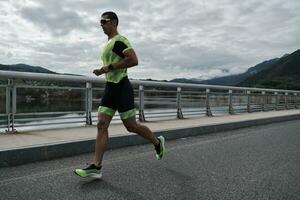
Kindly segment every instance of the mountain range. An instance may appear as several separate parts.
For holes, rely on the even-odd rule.
[[[280,58],[274,58],[260,63],[254,66],[249,68],[246,72],[238,74],[214,78],[208,80],[190,79],[186,79],[182,78],[170,80],[172,82],[189,83],[203,84],[220,85],[235,86],[256,87],[271,88],[300,90],[300,48],[294,52],[290,54],[286,54]]]
[[[219,85],[235,86],[256,87],[287,89],[300,90],[300,48],[294,52],[290,54],[286,54],[280,58],[274,58],[260,63],[254,66],[249,68],[246,72],[238,74],[214,78],[207,80],[201,80],[193,78],[191,79],[179,78],[171,80],[170,82],[189,83]],[[39,66],[32,66],[24,64],[8,65],[4,65],[0,64],[0,70],[18,71],[27,72],[44,73],[59,74]]]
[[[173,82],[193,83],[202,84],[220,85],[224,85],[233,86],[237,85],[248,78],[264,70],[269,68],[272,64],[276,63],[279,59],[280,58],[276,58],[269,60],[258,64],[253,67],[249,68],[245,73],[231,75],[218,77],[206,80],[200,80],[195,78],[193,79],[187,79],[181,78],[170,80]]]
[[[275,88],[295,90],[300,90],[300,49],[287,56],[282,57],[278,60],[265,69],[257,73],[253,76],[251,76],[244,80],[239,83],[238,86],[264,87],[269,88]]]
[[[28,72],[39,73],[43,73],[56,74],[58,73],[49,70],[45,68],[38,66],[32,66],[24,64],[7,65],[0,64],[0,70],[11,71]]]

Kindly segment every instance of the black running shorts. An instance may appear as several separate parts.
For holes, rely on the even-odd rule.
[[[125,119],[136,116],[135,115],[134,94],[133,89],[129,80],[127,76],[117,83],[109,82],[107,82],[105,87],[104,96],[102,97],[101,104],[98,110],[99,113],[104,113],[112,117],[114,116],[116,110],[119,112],[121,119]]]

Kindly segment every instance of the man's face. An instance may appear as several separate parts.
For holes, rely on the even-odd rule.
[[[109,19],[108,17],[104,15],[105,16],[102,16],[100,20],[100,24],[102,28],[104,33],[107,35],[109,35],[114,27],[113,20]]]

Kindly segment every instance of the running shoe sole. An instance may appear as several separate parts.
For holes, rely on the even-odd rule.
[[[102,178],[102,173],[101,172],[99,173],[91,173],[83,175],[82,175],[77,171],[79,170],[74,170],[74,173],[78,176],[84,178],[88,177],[97,178],[99,179]]]

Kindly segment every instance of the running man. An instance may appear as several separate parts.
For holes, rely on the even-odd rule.
[[[165,148],[164,144],[165,140],[163,136],[156,138],[149,128],[137,122],[135,117],[136,115],[134,104],[134,96],[133,89],[127,75],[127,68],[128,68],[138,65],[138,60],[134,50],[128,40],[123,36],[119,34],[117,29],[118,23],[118,16],[113,12],[104,12],[101,17],[100,23],[104,33],[108,36],[108,40],[103,49],[101,57],[103,63],[103,67],[94,70],[93,72],[97,77],[105,73],[106,82],[105,91],[98,112],[97,137],[96,136],[95,154],[94,163],[83,169],[75,169],[75,174],[84,177],[93,176],[91,177],[101,178],[102,161],[104,153],[106,149],[108,141],[108,128],[116,110],[119,112],[122,121],[127,130],[138,134],[148,140],[154,145],[156,153],[156,159],[161,160],[165,153]]]

